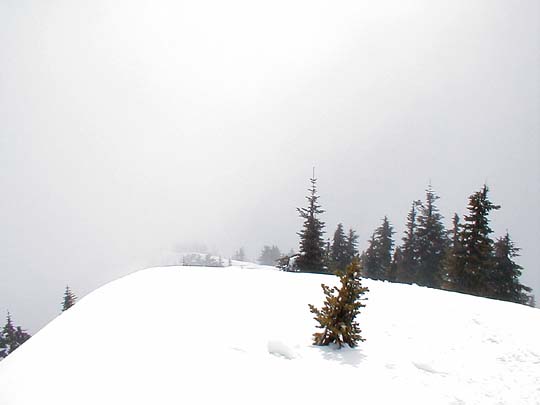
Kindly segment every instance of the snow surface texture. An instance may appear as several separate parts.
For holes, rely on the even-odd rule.
[[[367,280],[363,283],[370,288],[367,304],[358,319],[366,341],[357,348],[337,350],[311,346],[311,335],[316,329],[307,304],[323,305],[321,282],[334,285],[339,280],[332,276],[280,272],[270,267],[243,264],[226,268],[169,267],[144,270],[115,281],[93,292],[53,321],[13,354],[0,363],[0,405],[69,404],[239,404],[318,404],[341,403],[381,404],[540,404],[540,310],[519,305],[413,286]]]

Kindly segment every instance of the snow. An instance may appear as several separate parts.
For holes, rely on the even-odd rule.
[[[222,268],[188,267],[153,268],[135,273],[110,283],[90,294],[54,320],[0,364],[0,405],[67,404],[190,404],[223,403],[260,404],[324,404],[346,400],[364,404],[540,404],[540,310],[519,305],[420,287],[364,280],[369,289],[367,304],[358,319],[365,342],[355,349],[311,346],[311,334],[317,330],[307,304],[322,305],[323,297],[320,283],[335,284],[339,280],[332,276],[280,272],[271,267],[235,262],[235,266]]]

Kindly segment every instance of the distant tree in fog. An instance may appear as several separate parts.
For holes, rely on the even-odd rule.
[[[277,246],[273,245],[271,246],[265,245],[262,250],[260,256],[258,260],[259,264],[264,265],[276,266],[276,262],[282,255],[280,250]]]
[[[243,247],[240,247],[235,253],[232,258],[233,260],[242,261],[246,261],[246,257],[245,252]]]
[[[63,312],[72,307],[75,303],[77,299],[75,295],[71,290],[69,286],[66,286],[66,288],[62,305],[62,312]]]

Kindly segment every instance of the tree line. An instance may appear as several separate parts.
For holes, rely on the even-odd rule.
[[[419,285],[535,306],[531,289],[520,282],[522,267],[515,262],[520,250],[507,232],[495,240],[491,238],[493,232],[489,225],[489,213],[502,208],[489,200],[489,189],[487,185],[470,195],[466,213],[462,218],[454,213],[451,229],[445,229],[443,218],[437,206],[438,196],[430,185],[427,189],[424,201],[419,200],[413,201],[407,216],[405,230],[399,247],[394,239],[395,232],[388,218],[384,217],[380,226],[376,228],[368,242],[368,246],[362,253],[358,253],[358,237],[352,228],[346,233],[342,224],[338,225],[330,242],[323,239],[325,224],[319,217],[324,212],[318,200],[316,180],[313,176],[307,197],[307,206],[297,210],[304,223],[299,233],[299,253],[282,257],[277,266],[286,271],[292,271],[339,274],[358,256],[362,276],[373,279]]]
[[[15,326],[10,313],[7,313],[6,323],[0,331],[0,360],[6,357],[14,351],[29,339],[32,336],[20,326]],[[75,303],[77,299],[76,295],[71,290],[67,285],[62,302],[62,312],[63,312],[72,307]]]

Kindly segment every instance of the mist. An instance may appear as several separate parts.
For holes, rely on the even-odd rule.
[[[441,197],[437,203],[449,226],[453,213],[465,214],[468,196],[488,183],[492,201],[503,206],[491,215],[494,237],[508,231],[522,251],[523,283],[540,292],[539,258],[540,222],[540,2],[456,1],[449,3],[425,1],[277,1],[269,3],[246,1],[66,1],[4,0],[0,2],[0,188],[0,314],[10,310],[16,322],[34,333],[59,313],[64,288],[68,284],[80,297],[115,278],[154,264],[163,252],[182,246],[202,245],[226,258],[242,246],[253,261],[264,244],[277,244],[283,252],[296,247],[301,222],[294,207],[303,206],[314,166],[329,238],[339,222],[358,231],[361,249],[383,216],[388,215],[399,243],[411,201],[422,198],[429,182]]]

